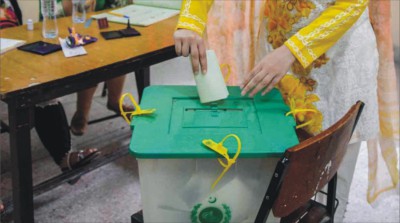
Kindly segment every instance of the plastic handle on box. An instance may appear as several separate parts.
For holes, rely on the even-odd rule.
[[[241,141],[239,137],[237,135],[233,134],[229,134],[223,138],[221,142],[217,143],[215,142],[211,139],[206,139],[202,141],[203,144],[212,150],[221,155],[225,158],[227,162],[225,164],[219,157],[218,159],[219,163],[224,167],[224,170],[214,182],[211,187],[212,191],[218,183],[222,178],[224,175],[236,161],[241,151]],[[227,148],[223,146],[223,143],[230,137],[232,137],[236,139],[238,146],[236,153],[233,158],[230,158],[228,154],[228,150]]]
[[[204,144],[216,152],[224,157],[224,158],[229,159],[229,157],[227,153],[228,149],[221,144],[223,143],[217,143],[210,139],[205,139],[207,140],[203,140],[203,144]]]
[[[152,114],[157,110],[155,109],[141,109],[141,108],[132,95],[133,94],[127,93],[126,93],[122,95],[119,102],[119,106],[120,112],[123,117],[128,124],[130,124],[133,117],[133,116],[138,115],[147,115]],[[135,107],[135,111],[129,112],[125,112],[123,109],[123,103],[124,99],[127,95],[134,106]],[[130,117],[128,118],[127,114],[130,114]]]

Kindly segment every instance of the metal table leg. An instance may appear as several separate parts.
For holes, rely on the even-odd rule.
[[[136,80],[139,99],[139,102],[141,98],[144,88],[150,85],[150,67],[143,67],[143,68],[136,70],[135,71]]]
[[[10,147],[11,159],[13,196],[14,210],[14,222],[19,223],[27,223],[34,222],[33,201],[33,193],[31,149],[30,134],[30,107],[19,107],[15,101],[13,101],[8,104],[8,105],[10,136]]]

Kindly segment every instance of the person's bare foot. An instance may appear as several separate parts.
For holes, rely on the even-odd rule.
[[[88,122],[86,117],[78,112],[75,112],[75,113],[71,120],[70,130],[73,135],[80,136],[84,134],[87,128],[87,122]]]
[[[113,111],[118,114],[121,114],[119,107],[119,104],[117,103],[112,103],[108,102],[107,104],[107,108],[112,111]],[[135,107],[133,105],[129,105],[123,104],[122,107],[123,107],[123,111],[126,112],[131,112],[135,110]]]
[[[0,214],[1,214],[5,211],[5,207],[1,199],[0,202]]]

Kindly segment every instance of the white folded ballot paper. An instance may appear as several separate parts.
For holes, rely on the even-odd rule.
[[[87,54],[87,53],[83,46],[79,46],[72,48],[69,47],[66,42],[66,39],[59,38],[59,41],[63,51],[65,57],[71,57],[83,55]]]
[[[146,5],[146,1],[136,1],[131,5],[130,5],[111,11],[112,15],[108,12],[90,16],[93,18],[98,19],[106,17],[109,22],[113,22],[118,23],[127,24],[129,18],[130,25],[143,26],[148,26],[160,21],[164,20],[179,14],[179,8],[174,10],[173,5],[177,3],[173,2],[169,4],[157,4],[158,2],[151,4],[150,3],[154,1],[147,0],[148,3]],[[169,1],[162,1],[166,3]],[[170,6],[172,8],[166,8]]]
[[[207,56],[207,73],[205,74],[200,73],[194,76],[195,81],[197,86],[197,89],[201,103],[208,103],[224,99],[228,97],[229,93],[226,86],[220,67],[218,60],[214,51],[212,50],[207,50],[206,54]]]

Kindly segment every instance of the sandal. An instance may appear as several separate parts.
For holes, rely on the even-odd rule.
[[[61,163],[60,166],[62,172],[66,172],[83,166],[87,164],[98,156],[100,153],[97,149],[91,148],[92,149],[87,148],[89,149],[82,150],[75,152],[70,152],[66,154]],[[77,177],[67,182],[72,185],[76,183],[80,178],[80,176]]]
[[[76,111],[73,117],[72,116],[70,128],[72,134],[76,136],[82,136],[85,132],[88,124],[87,120],[84,116],[80,115],[79,116],[77,112]]]
[[[117,106],[113,105],[112,105],[109,103],[107,103],[107,108],[112,111],[116,113],[117,114],[121,115],[120,108],[119,110],[119,106],[117,103]],[[133,105],[129,105],[123,104],[122,107],[123,107],[123,111],[127,112],[131,112],[135,110],[135,107]]]

